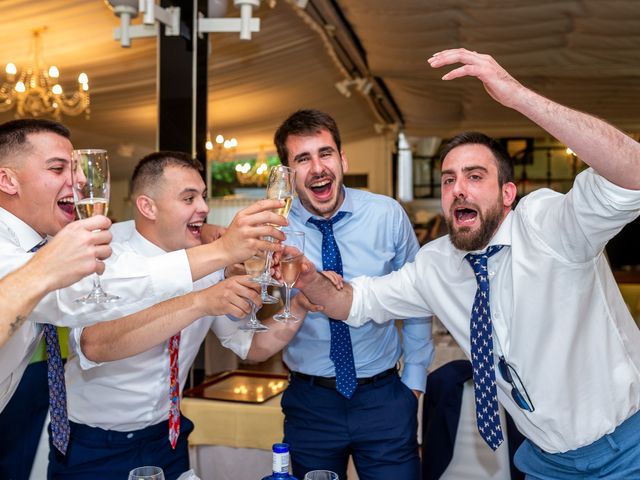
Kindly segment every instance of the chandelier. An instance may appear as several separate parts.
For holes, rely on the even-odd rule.
[[[249,185],[262,187],[266,185],[268,177],[268,172],[269,168],[263,146],[261,146],[260,151],[254,163],[249,162],[239,163],[235,166],[236,177],[239,183],[244,186]]]
[[[208,132],[205,147],[207,151],[207,157],[208,161],[219,162],[226,162],[233,161],[238,144],[237,138],[225,139],[223,135],[218,134],[215,139],[215,143],[211,141],[210,135]]]
[[[33,63],[19,74],[15,64],[9,62],[6,66],[6,80],[0,88],[0,113],[16,108],[16,117],[51,117],[59,121],[62,113],[73,116],[84,113],[89,119],[90,105],[88,78],[85,73],[81,73],[78,78],[78,90],[69,95],[64,93],[62,88],[58,81],[60,74],[58,68],[53,65],[47,69],[42,59],[42,33],[46,30],[46,26],[33,31],[33,44],[34,58]]]

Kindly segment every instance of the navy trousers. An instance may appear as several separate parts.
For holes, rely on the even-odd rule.
[[[360,480],[387,480],[391,479],[414,480],[419,478],[419,463],[417,439],[417,400],[412,391],[401,382],[396,373],[370,384],[359,386],[350,401],[334,390],[316,385],[312,381],[293,378],[283,396],[281,404],[285,416],[284,441],[290,445],[293,474],[301,480],[308,470],[327,469],[336,472],[341,480],[347,480],[346,473],[349,455],[352,455]]]
[[[40,361],[28,366],[12,398],[0,415],[0,480],[25,480],[29,478],[35,456],[49,407],[47,375],[47,361]]]
[[[181,415],[181,430],[175,450],[172,449],[168,439],[168,420],[159,423],[141,430],[130,432],[118,432],[92,427],[71,422],[71,432],[70,441],[66,456],[61,455],[53,446],[49,437],[50,449],[48,475],[49,480],[112,479],[126,479],[130,471],[137,467],[150,465],[162,467],[166,480],[173,480],[189,469],[188,436],[193,430],[193,423],[187,418]]]

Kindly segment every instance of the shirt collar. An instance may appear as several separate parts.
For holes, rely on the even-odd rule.
[[[472,252],[460,250],[452,245],[458,268],[460,268],[465,260],[465,256],[469,253],[479,253],[485,251],[489,246],[500,245],[511,246],[512,240],[512,230],[511,226],[513,221],[513,208],[507,215],[500,225],[498,230],[490,240],[487,246],[483,249],[479,251],[472,251]]]
[[[303,206],[298,197],[296,197],[292,206],[291,213],[300,219],[301,223],[306,224],[310,218],[322,218],[311,213]],[[349,193],[350,189],[346,189],[343,185],[342,189],[344,196],[342,204],[331,217],[332,218],[338,213],[342,211],[346,212],[348,216],[352,215],[354,210],[353,205],[353,199],[351,194]]]
[[[13,235],[14,239],[20,246],[23,250],[28,251],[41,242],[44,239],[36,231],[27,224],[11,213],[0,207],[0,221],[6,225],[10,233]]]
[[[136,252],[140,254],[148,257],[160,255],[166,253],[166,251],[150,241],[140,234],[137,229],[132,232],[131,236],[128,240],[131,246]]]

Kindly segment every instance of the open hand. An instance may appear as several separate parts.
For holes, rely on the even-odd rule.
[[[485,89],[493,99],[506,106],[513,108],[514,104],[518,98],[518,92],[524,87],[517,81],[490,56],[461,48],[446,50],[434,54],[428,61],[431,67],[436,68],[460,63],[464,65],[451,71],[443,76],[442,80],[451,80],[462,77],[469,76],[475,77],[482,81]]]

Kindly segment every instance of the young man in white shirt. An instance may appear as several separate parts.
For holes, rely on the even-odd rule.
[[[493,449],[502,445],[503,435],[495,414],[498,400],[509,411],[518,428],[527,438],[516,454],[515,465],[531,479],[640,478],[640,333],[625,305],[603,253],[607,241],[640,214],[640,144],[603,121],[553,102],[522,86],[489,56],[458,49],[441,52],[428,59],[431,67],[464,64],[443,77],[444,81],[466,76],[478,77],[494,100],[525,115],[569,147],[591,168],[578,175],[571,191],[564,195],[543,188],[524,197],[514,210],[516,191],[509,157],[496,141],[476,132],[458,135],[444,151],[442,161],[442,207],[451,234],[423,246],[413,263],[385,277],[356,279],[342,290],[326,296],[324,279],[310,271],[298,283],[311,301],[324,304],[326,313],[355,327],[373,319],[377,322],[401,317],[436,314],[473,361],[478,429]]]
[[[66,372],[71,438],[67,455],[63,457],[51,447],[49,478],[124,478],[130,470],[143,463],[160,466],[168,480],[176,478],[189,468],[188,437],[194,425],[182,415],[176,442],[171,444],[171,394],[171,336],[181,334],[177,348],[177,409],[187,374],[208,331],[212,330],[224,345],[242,358],[264,360],[281,349],[296,332],[300,324],[281,324],[267,320],[271,330],[256,335],[237,329],[244,320],[231,320],[222,314],[246,315],[250,308],[247,298],[260,306],[259,286],[245,275],[225,280],[222,270],[195,283],[193,293],[166,301],[138,314],[72,332],[71,354],[67,363]],[[199,163],[182,152],[157,152],[142,159],[136,168],[131,182],[132,200],[135,205],[135,230],[113,242],[114,257],[126,251],[153,258],[166,252],[196,246],[200,243],[201,227],[207,215],[206,187],[199,173]],[[303,317],[306,312],[302,297],[295,301],[293,308]],[[225,291],[223,299],[217,291]]]
[[[116,260],[108,262],[103,278],[105,289],[121,297],[121,301],[99,306],[75,304],[73,300],[91,290],[91,278],[63,289],[45,295],[14,334],[0,349],[0,428],[14,433],[2,437],[0,444],[0,477],[24,477],[24,472],[4,471],[17,465],[30,465],[35,450],[21,447],[27,426],[36,416],[27,413],[22,421],[17,420],[17,413],[25,413],[24,403],[35,403],[33,396],[15,400],[16,411],[6,409],[43,334],[41,323],[70,326],[117,318],[171,297],[191,291],[194,281],[226,265],[241,261],[259,249],[273,249],[275,245],[260,238],[267,234],[283,240],[282,232],[264,223],[283,225],[284,219],[268,210],[277,206],[278,202],[260,202],[237,215],[224,239],[189,250],[173,252],[152,263],[142,256],[122,255]],[[22,119],[0,124],[0,278],[26,263],[47,237],[54,236],[75,218],[71,184],[71,156],[73,148],[69,130],[59,123],[41,119]],[[24,459],[17,459],[12,451],[32,450]],[[41,426],[41,420],[33,423],[36,446]],[[96,259],[105,258],[105,253],[90,247]],[[50,336],[52,345],[57,343],[55,331]],[[109,222],[103,217],[101,227],[107,227]],[[22,428],[11,428],[18,421]],[[105,237],[96,235],[94,242]],[[46,383],[46,371],[42,379]],[[66,415],[61,422],[66,423]]]

